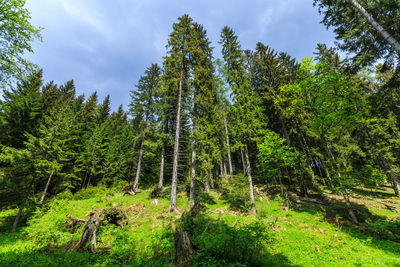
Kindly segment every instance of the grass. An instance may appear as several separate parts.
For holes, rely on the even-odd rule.
[[[201,266],[370,266],[400,266],[400,243],[388,240],[375,233],[387,228],[400,229],[399,214],[385,209],[371,197],[357,193],[357,204],[372,208],[369,211],[375,219],[367,220],[360,226],[355,227],[345,222],[333,223],[325,216],[328,213],[310,206],[300,205],[291,209],[286,209],[280,200],[257,199],[258,216],[230,210],[227,202],[216,192],[201,196],[206,203],[206,212],[195,220],[196,227],[192,229],[191,236],[197,252],[192,259],[191,264]],[[169,266],[173,259],[173,236],[180,214],[168,213],[169,199],[160,197],[157,205],[153,204],[146,191],[134,196],[124,195],[116,191],[103,190],[98,194],[92,192],[87,194],[90,198],[84,199],[85,191],[76,197],[81,199],[55,199],[34,212],[25,225],[19,227],[17,233],[11,234],[6,232],[9,228],[16,213],[15,209],[0,211],[0,266],[127,266]],[[100,226],[98,234],[98,252],[93,254],[88,252],[68,252],[68,248],[79,238],[83,226],[75,233],[69,233],[65,226],[66,214],[82,219],[93,208],[119,207],[128,211],[128,225],[124,227],[107,224]],[[184,193],[180,193],[177,201],[180,213],[188,209],[187,198]]]

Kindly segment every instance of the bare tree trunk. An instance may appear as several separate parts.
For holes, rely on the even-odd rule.
[[[400,43],[383,28],[366,10],[355,0],[349,0],[350,2],[362,15],[381,35],[388,43],[392,45],[392,46],[397,52],[400,56]]]
[[[227,175],[227,171],[226,164],[227,163],[223,162],[223,176],[226,177]],[[232,176],[233,171],[233,169],[231,174]]]
[[[214,189],[214,185],[213,174],[212,167],[209,171],[210,182],[211,188],[212,189]]]
[[[246,174],[247,169],[246,171],[247,168],[246,165],[246,161],[243,153],[243,149],[241,147],[240,152],[241,150],[241,155],[243,167],[243,172],[245,176]]]
[[[257,211],[256,210],[254,197],[253,182],[252,184],[251,170],[250,161],[248,151],[248,146],[246,142],[245,147],[245,159],[247,167],[247,174],[249,182],[250,199],[251,205],[251,210],[255,215]]]
[[[196,178],[196,142],[194,137],[193,136],[192,145],[192,155],[191,166],[190,175],[191,173],[190,180],[190,193],[189,204],[191,208],[194,206],[195,202],[195,196]],[[195,126],[196,125],[193,125],[193,130]]]
[[[395,194],[398,196],[400,196],[400,184],[399,180],[395,177],[392,178]]]
[[[400,184],[397,178],[391,173],[386,164],[385,164],[384,168],[385,167],[387,171],[387,177],[389,178],[392,185],[393,189],[395,193],[395,195],[400,196]]]
[[[232,163],[230,147],[229,136],[227,124],[226,117],[224,114],[224,124],[226,140],[227,149],[228,159],[229,169],[229,173],[231,176],[233,172]]]
[[[20,204],[18,213],[16,217],[12,226],[11,233],[14,233],[15,231],[22,214],[23,210],[25,206],[26,200],[27,202],[27,197],[26,197],[21,204]]]
[[[48,189],[50,183],[53,175],[54,173],[54,169],[53,169],[50,174],[47,182],[43,192],[41,198],[39,202],[39,204],[43,204],[41,203],[43,202]]]
[[[345,201],[351,220],[356,224],[358,224],[358,221],[354,213],[347,190],[343,185],[341,181],[341,174],[337,165],[336,164],[335,159],[327,143],[323,137],[323,143],[324,141],[326,151],[330,159],[331,163],[336,170],[336,171],[338,178],[339,183],[344,197]]]
[[[206,177],[204,185],[204,189],[206,193],[209,193],[210,191],[209,177],[208,175],[204,176]]]
[[[161,189],[163,186],[164,173],[165,157],[165,144],[163,141],[162,146],[162,151],[161,158],[160,169],[159,186]]]
[[[82,183],[80,188],[81,190],[84,186],[87,178],[88,172],[89,171],[86,171],[83,182]]]
[[[322,166],[324,169],[327,176],[328,181],[328,185],[331,190],[334,191],[335,191],[335,189],[333,185],[332,179],[328,168],[322,159],[321,160]]]
[[[135,178],[133,191],[136,193],[138,190],[138,186],[140,175],[141,169],[141,165],[143,154],[143,146],[144,140],[142,140],[139,153],[138,164],[136,172],[136,174]]]
[[[180,128],[181,126],[181,111],[182,101],[183,79],[183,70],[181,67],[180,74],[179,88],[178,97],[177,113],[176,118],[176,126],[175,139],[174,146],[173,165],[172,182],[171,193],[171,197],[169,209],[171,212],[176,211],[177,206],[176,204],[177,182],[178,169],[179,147]]]

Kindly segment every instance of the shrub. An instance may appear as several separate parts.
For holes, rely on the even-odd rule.
[[[238,174],[233,176],[231,182],[222,184],[221,189],[225,193],[221,197],[226,200],[229,204],[231,209],[241,211],[247,211],[251,208],[250,204],[250,200],[249,187],[248,177],[242,174]]]

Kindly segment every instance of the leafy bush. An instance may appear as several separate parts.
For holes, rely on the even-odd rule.
[[[74,200],[80,200],[87,199],[104,196],[105,195],[115,193],[115,190],[107,188],[104,186],[97,186],[95,187],[90,187],[86,189],[83,189],[75,193],[73,197]]]
[[[248,177],[240,173],[232,177],[232,181],[228,183],[222,184],[221,190],[224,190],[224,194],[220,197],[225,200],[229,203],[231,209],[241,211],[247,211],[251,208],[250,204],[250,200],[249,187]]]
[[[69,243],[73,240],[79,238],[79,233],[72,234],[68,230],[65,225],[66,219],[66,214],[68,214],[69,209],[66,200],[56,200],[51,202],[51,205],[42,209],[38,209],[33,217],[29,220],[28,225],[24,230],[27,236],[39,244],[48,245],[54,245],[58,246],[65,245]]]
[[[218,220],[214,220],[206,216],[199,216],[194,223],[198,226],[191,238],[194,246],[197,252],[192,258],[192,262],[197,266],[224,266],[233,264],[236,266],[246,265],[255,266],[263,266],[262,260],[263,258],[265,243],[270,241],[266,227],[258,221],[247,225],[238,225],[230,226],[224,222]]]
[[[61,192],[62,193],[57,194],[55,198],[59,200],[64,200],[62,199],[69,200],[73,199],[73,197],[74,197],[72,193],[69,189],[67,189]]]

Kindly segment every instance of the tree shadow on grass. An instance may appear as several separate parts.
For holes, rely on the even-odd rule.
[[[318,213],[323,214],[324,220],[336,226],[351,236],[363,241],[363,243],[368,244],[369,246],[395,254],[400,254],[400,217],[393,219],[380,215],[372,214],[366,205],[364,205],[352,202],[352,207],[360,225],[353,224],[349,215],[348,210],[344,202],[337,201],[333,204],[328,204],[324,205],[312,203],[307,203],[299,204],[293,207],[297,212],[306,212],[314,215]]]
[[[211,205],[216,204],[214,197],[208,193],[204,192],[199,193],[196,197],[196,201],[202,201],[200,202],[205,203]]]
[[[4,253],[0,251],[0,266],[28,266],[32,267],[36,266],[40,267],[45,266],[93,266],[97,264],[101,264],[104,260],[104,257],[101,257],[97,254],[84,253],[76,252],[72,253],[65,251],[59,250],[41,251],[35,250],[37,251],[23,252],[13,251]]]
[[[266,225],[258,221],[249,224],[233,223],[232,225],[220,219],[214,219],[203,213],[192,219],[182,216],[178,225],[180,229],[188,232],[195,252],[189,260],[188,266],[297,266],[290,262],[288,258],[282,254],[273,254],[269,252],[267,248],[275,241],[274,237],[276,233]]]
[[[359,188],[353,188],[352,191],[360,195],[383,199],[391,198],[391,197],[395,196],[395,194],[387,191],[377,190],[371,190]]]

